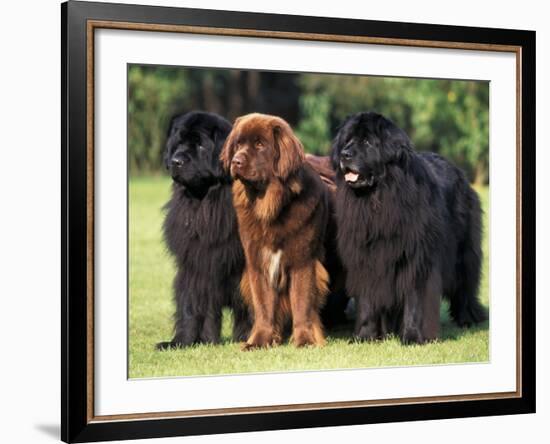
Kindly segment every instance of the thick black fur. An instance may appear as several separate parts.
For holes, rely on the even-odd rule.
[[[237,341],[247,340],[251,325],[250,317],[243,303],[239,290],[239,285],[244,265],[244,255],[238,234],[236,217],[232,202],[231,179],[222,169],[219,160],[220,151],[232,127],[230,123],[218,115],[202,112],[190,112],[172,118],[167,138],[164,160],[166,168],[170,170],[173,181],[172,196],[165,208],[167,212],[163,227],[165,240],[176,261],[177,273],[174,282],[174,295],[176,303],[175,324],[175,333],[172,341],[156,344],[159,349],[186,346],[197,343],[219,343],[223,306],[231,306],[234,315],[233,338]]]
[[[337,175],[336,211],[338,226],[338,248],[347,272],[346,283],[348,294],[356,299],[357,313],[355,335],[359,340],[380,338],[389,333],[398,334],[404,343],[421,343],[437,338],[439,331],[439,312],[441,295],[449,299],[451,316],[459,326],[469,326],[488,318],[478,298],[481,262],[481,210],[478,197],[461,170],[436,153],[416,153],[408,136],[390,120],[376,113],[366,112],[348,117],[339,130],[333,144],[332,159]]]

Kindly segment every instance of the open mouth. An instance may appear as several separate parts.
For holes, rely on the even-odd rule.
[[[349,172],[345,173],[345,178],[346,182],[350,183],[354,183],[357,182],[360,176],[359,173],[358,173],[351,171],[347,171]]]
[[[364,176],[358,172],[354,171],[347,167],[344,171],[344,178],[347,183],[352,186],[374,186],[375,178],[373,174],[371,174]]]

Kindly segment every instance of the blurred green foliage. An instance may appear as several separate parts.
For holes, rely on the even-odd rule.
[[[166,132],[166,127],[171,115],[175,110],[174,105],[180,100],[184,100],[188,92],[188,85],[183,71],[160,67],[152,71],[145,67],[133,66],[128,71],[128,124],[129,164],[131,172],[139,171],[146,172],[157,170],[161,165],[161,154]]]
[[[331,99],[329,95],[322,93],[305,93],[300,98],[300,108],[302,117],[296,129],[296,133],[304,145],[308,149],[323,147],[319,150],[325,154],[329,151],[328,144],[331,138],[330,117],[331,119]]]
[[[387,116],[408,133],[417,149],[438,152],[464,169],[474,183],[488,183],[489,111],[489,82],[426,79],[367,77],[369,76],[290,73],[131,65],[128,71],[129,172],[133,175],[160,171],[164,141],[170,117],[175,113],[199,109],[218,113],[233,121],[237,116],[250,112],[260,112],[278,115],[284,118],[293,126],[308,152],[327,154],[338,127],[347,115],[364,110],[374,110]]]

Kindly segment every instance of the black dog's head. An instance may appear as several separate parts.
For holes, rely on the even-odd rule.
[[[184,186],[192,192],[202,194],[211,186],[219,182],[227,177],[220,164],[219,157],[223,144],[232,127],[230,123],[219,115],[205,112],[192,111],[188,113],[174,116],[171,120],[167,136],[164,158],[164,164],[171,173],[172,178],[175,182]]]
[[[385,176],[388,166],[392,164],[399,164],[405,161],[412,148],[411,143],[405,132],[397,127],[393,122],[381,115],[373,112],[363,112],[348,117],[341,126],[333,143],[332,152],[332,158],[333,166],[339,178],[344,180],[349,187],[356,189],[374,188]]]

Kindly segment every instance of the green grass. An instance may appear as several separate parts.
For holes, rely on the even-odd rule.
[[[349,343],[350,327],[328,332],[327,345],[322,348],[297,349],[287,344],[272,349],[241,352],[238,344],[231,342],[231,315],[229,311],[224,313],[221,345],[200,345],[187,348],[160,352],[155,350],[155,343],[172,338],[172,316],[174,309],[171,291],[171,285],[175,270],[172,260],[162,240],[161,229],[163,217],[162,207],[169,197],[170,189],[170,179],[161,177],[131,178],[129,189],[129,377],[133,378],[287,371],[441,364],[489,361],[489,334],[488,323],[466,330],[459,329],[449,320],[446,303],[441,307],[442,333],[438,342],[420,346],[402,346],[397,338],[371,343]],[[483,242],[484,259],[481,298],[485,306],[489,304],[488,279],[488,188],[479,189],[485,214],[484,225],[486,231]]]

